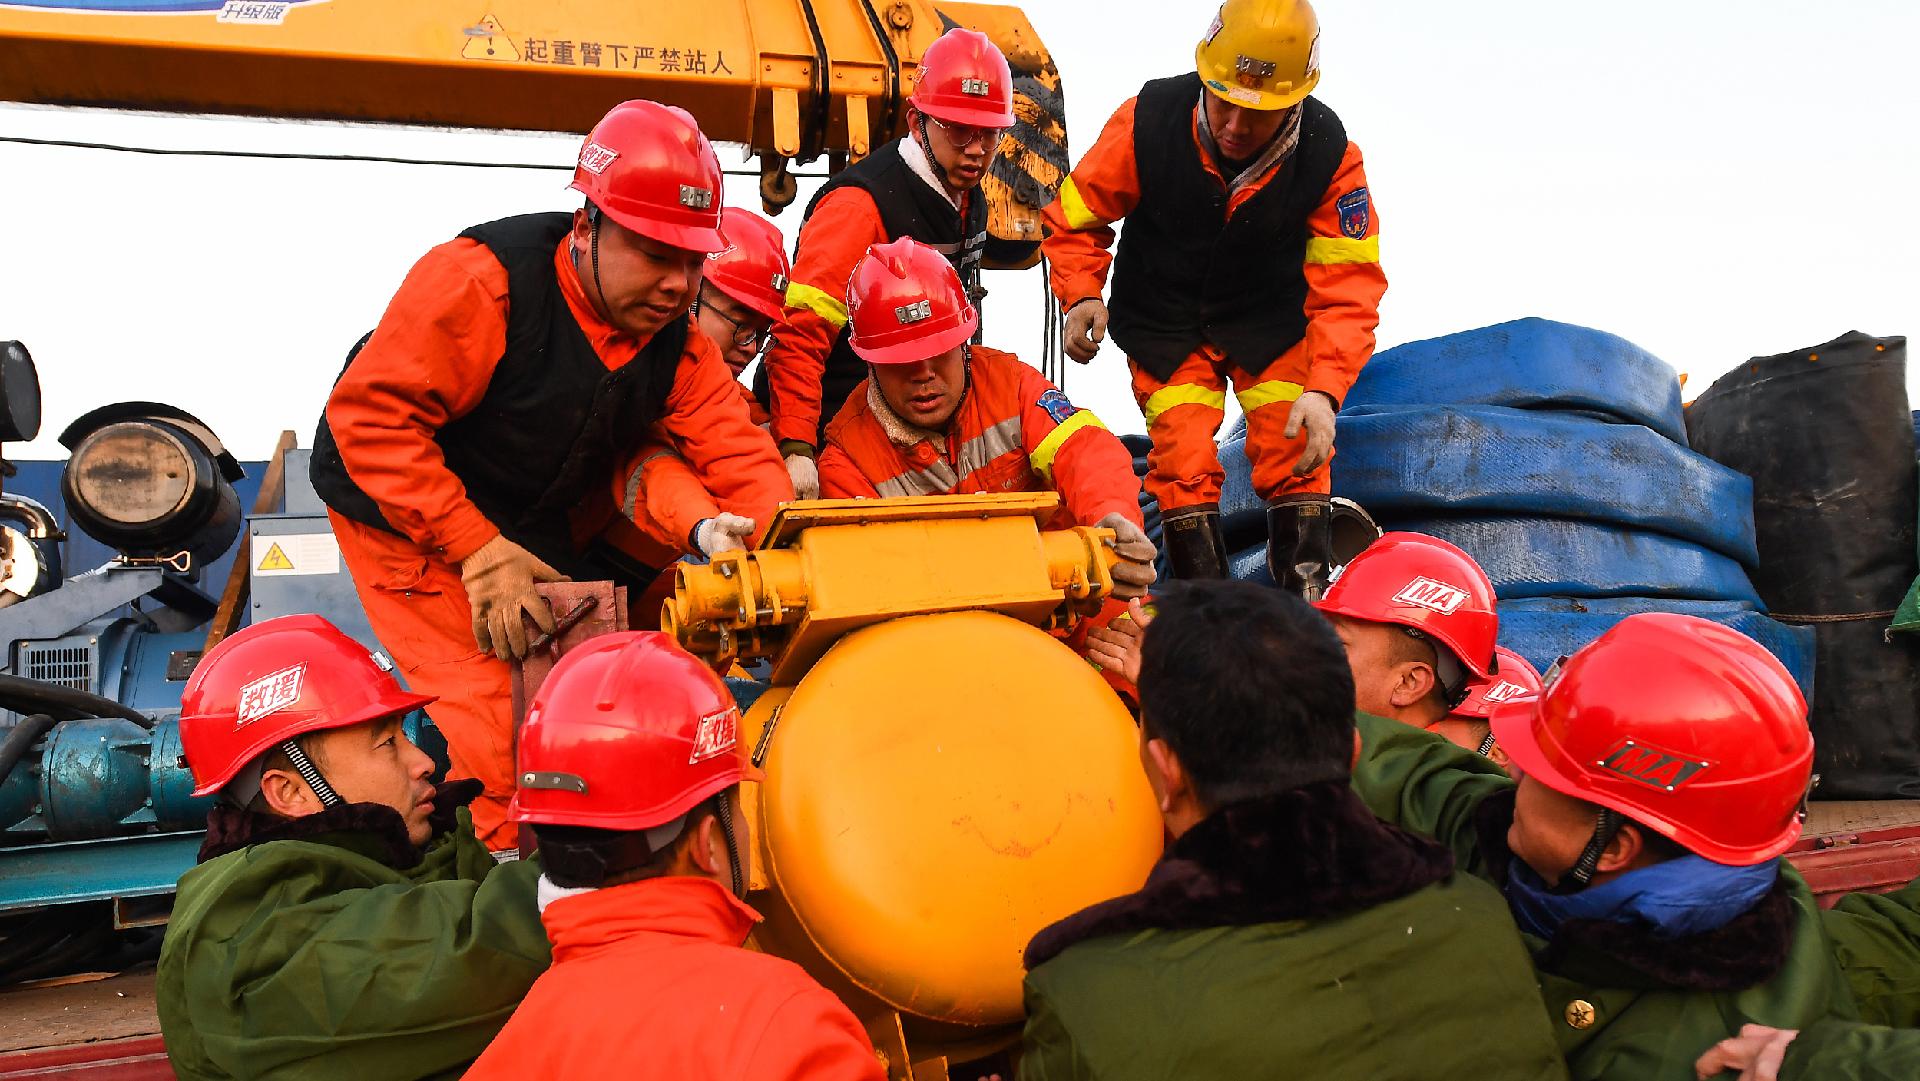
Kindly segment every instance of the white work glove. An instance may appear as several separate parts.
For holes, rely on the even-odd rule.
[[[1143,597],[1156,578],[1154,563],[1156,549],[1140,527],[1118,511],[1106,515],[1095,524],[1097,528],[1113,530],[1115,536],[1110,545],[1121,559],[1110,570],[1115,585],[1113,596],[1126,601]]]
[[[1063,333],[1065,353],[1076,362],[1082,364],[1089,363],[1099,349],[1105,337],[1109,319],[1108,309],[1099,298],[1089,298],[1074,305],[1067,314]]]
[[[1291,440],[1299,437],[1304,426],[1308,442],[1292,472],[1296,477],[1309,475],[1327,461],[1333,448],[1335,433],[1335,408],[1332,399],[1322,392],[1310,391],[1302,394],[1291,406],[1283,437]]]
[[[817,464],[813,458],[803,454],[794,454],[785,456],[785,465],[791,481],[796,500],[810,500],[819,498],[819,478]]]
[[[703,520],[697,524],[694,534],[695,543],[701,554],[709,558],[728,551],[744,550],[756,527],[754,520],[726,512],[722,512],[714,517]]]
[[[527,550],[502,535],[497,535],[460,563],[460,574],[472,609],[472,629],[477,646],[484,651],[491,651],[503,661],[526,656],[529,639],[523,619],[530,616],[542,631],[552,633],[556,624],[550,607],[535,590],[535,583],[566,581],[566,577]]]

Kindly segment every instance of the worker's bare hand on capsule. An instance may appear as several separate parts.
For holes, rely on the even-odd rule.
[[[472,611],[472,628],[477,646],[505,660],[526,656],[529,637],[524,621],[529,616],[541,631],[551,633],[555,628],[555,616],[535,588],[536,583],[566,581],[566,577],[523,547],[498,534],[460,564],[460,572]]]
[[[1094,357],[1105,337],[1109,319],[1108,310],[1099,298],[1087,298],[1075,304],[1067,314],[1063,333],[1065,353],[1077,363],[1086,364]]]
[[[1154,545],[1141,528],[1121,513],[1113,512],[1102,517],[1096,524],[1096,528],[1112,530],[1115,535],[1109,544],[1120,558],[1111,569],[1115,597],[1124,600],[1142,597],[1155,580],[1154,560],[1157,553]]]
[[[1085,655],[1089,661],[1137,685],[1140,665],[1140,652],[1146,626],[1152,621],[1152,615],[1139,598],[1129,602],[1127,612],[1110,621],[1108,625],[1090,630],[1087,637]]]
[[[1316,390],[1304,393],[1292,404],[1284,434],[1285,439],[1298,439],[1304,429],[1307,445],[1293,470],[1294,476],[1307,476],[1321,467],[1329,458],[1333,447],[1335,434],[1335,404],[1329,396]]]

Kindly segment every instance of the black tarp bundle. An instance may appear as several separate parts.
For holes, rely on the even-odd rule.
[[[1916,576],[1917,480],[1913,424],[1906,388],[1905,339],[1851,332],[1821,346],[1753,360],[1722,377],[1687,409],[1688,435],[1694,449],[1752,478],[1760,566],[1750,577],[1775,619],[1814,626],[1817,636],[1813,725],[1820,799],[1920,798],[1920,655],[1911,637],[1886,635],[1888,624]]]

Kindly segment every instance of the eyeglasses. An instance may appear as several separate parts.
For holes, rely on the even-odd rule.
[[[731,342],[739,348],[752,349],[756,355],[764,349],[772,334],[772,325],[756,327],[748,319],[736,319],[709,301],[703,288],[700,298],[702,310],[709,312],[732,326]]]
[[[954,149],[963,150],[984,139],[984,149],[993,150],[1010,129],[1005,127],[986,127],[953,124],[928,116],[927,120],[941,131],[946,140]]]

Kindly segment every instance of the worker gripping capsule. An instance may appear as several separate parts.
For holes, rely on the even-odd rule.
[[[1086,527],[1048,531],[1039,528],[1060,502],[1056,493],[1044,492],[953,497],[812,501],[789,505],[777,515],[759,550],[721,554],[705,567],[682,564],[677,571],[675,596],[666,603],[661,626],[691,652],[716,665],[776,656],[774,683],[796,679],[839,636],[865,625],[903,615],[978,609],[996,611],[1052,632],[1097,611],[1113,589],[1111,531]]]

